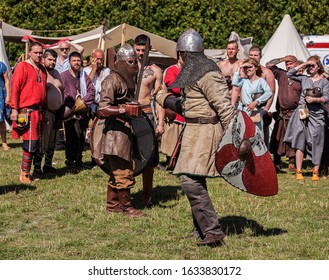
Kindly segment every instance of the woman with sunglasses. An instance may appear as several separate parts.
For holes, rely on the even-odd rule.
[[[241,87],[241,94],[238,109],[246,112],[253,120],[255,124],[260,130],[263,139],[264,139],[263,130],[262,110],[266,103],[272,96],[272,92],[268,84],[265,79],[261,77],[262,73],[261,65],[254,59],[251,58],[246,60],[242,63],[240,67],[240,71],[234,73],[232,84],[234,86]]]
[[[316,55],[313,56],[309,57],[307,61],[294,68],[290,69],[287,73],[288,78],[290,78],[301,83],[302,89],[302,93],[300,97],[299,104],[292,116],[288,124],[285,136],[284,141],[290,143],[292,148],[296,149],[296,173],[295,177],[297,181],[303,181],[304,179],[302,172],[302,164],[305,153],[307,158],[312,160],[313,168],[312,181],[319,181],[319,169],[324,146],[325,136],[325,112],[323,104],[329,102],[329,82],[323,74],[324,72],[324,68],[320,61],[320,57]],[[298,70],[305,69],[305,67],[308,75],[298,74]]]

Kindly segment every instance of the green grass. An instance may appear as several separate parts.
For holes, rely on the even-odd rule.
[[[280,260],[293,260],[300,259],[313,260],[329,258],[329,207],[328,203],[329,191],[329,180],[323,178],[317,183],[312,183],[309,176],[304,184],[295,183],[292,173],[279,174],[279,194],[272,197],[257,197],[240,191],[230,186],[222,179],[208,179],[209,192],[222,223],[224,230],[227,234],[225,246],[214,248],[195,246],[196,240],[182,239],[192,231],[192,222],[189,204],[180,187],[180,180],[166,171],[156,169],[154,183],[154,208],[145,210],[146,217],[132,219],[119,214],[108,214],[105,210],[106,188],[107,176],[98,168],[91,170],[84,170],[76,175],[65,175],[64,151],[56,151],[54,160],[56,165],[62,172],[56,177],[35,181],[32,186],[19,185],[18,181],[21,157],[20,142],[8,141],[13,148],[8,153],[0,149],[0,259],[14,260],[23,259],[33,260],[70,259],[153,260],[193,260],[232,259],[251,260],[259,259]],[[139,176],[132,192],[133,204],[141,208],[141,177]],[[90,151],[85,151],[84,162],[90,162]]]

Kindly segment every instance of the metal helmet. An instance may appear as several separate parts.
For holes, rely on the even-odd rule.
[[[177,48],[176,46],[177,51],[182,52],[202,52],[204,51],[204,47],[202,38],[198,32],[191,28],[181,34],[177,42]]]
[[[134,49],[131,45],[127,44],[123,45],[125,46],[121,46],[117,52],[116,57],[118,61],[124,61],[128,58],[136,59],[136,54]]]

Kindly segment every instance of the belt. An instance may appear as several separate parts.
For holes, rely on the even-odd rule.
[[[151,107],[147,107],[143,108],[142,106],[142,111],[145,113],[152,113],[153,112]]]
[[[150,104],[146,105],[142,105],[141,108],[144,113],[152,113],[152,108]]]
[[[32,106],[28,107],[24,107],[24,108],[19,110],[19,111],[24,113],[31,112],[38,110],[38,111],[42,111],[43,107],[41,106]]]
[[[217,124],[219,122],[217,117],[200,117],[196,118],[185,118],[185,122],[188,123],[206,124]]]

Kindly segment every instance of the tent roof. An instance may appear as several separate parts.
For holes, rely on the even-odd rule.
[[[8,24],[0,20],[0,29],[2,29],[3,35],[3,37],[5,41],[16,42],[21,42],[22,37],[23,37],[26,35],[31,35],[32,33],[32,31],[30,30],[18,28]]]
[[[88,37],[93,35],[97,35],[100,36],[100,35],[103,31],[104,27],[105,26],[101,25],[100,26],[96,28],[86,32],[76,35],[69,36],[63,37],[47,37],[35,35],[30,35],[32,38],[44,44],[55,44],[59,41],[64,39],[68,39],[71,41],[73,41],[79,39]]]
[[[261,62],[264,65],[269,61],[273,59],[282,57],[288,55],[293,55],[297,57],[297,59],[305,61],[310,56],[308,51],[303,43],[301,38],[294,25],[290,16],[291,15],[285,15],[277,29],[263,49],[262,52],[263,52]],[[280,65],[277,66],[285,68],[284,64]]]
[[[176,42],[172,41],[139,28],[123,23],[109,30],[107,30],[103,36],[105,47],[105,49],[111,48],[118,45],[123,44],[130,40],[134,40],[137,35],[144,34],[149,36],[151,40],[152,48],[170,57],[176,58]],[[90,54],[95,47],[102,36],[101,31],[99,34],[95,34],[90,36],[82,37],[73,41],[73,42],[82,46],[85,48],[84,54]],[[97,42],[95,45],[95,41]]]

